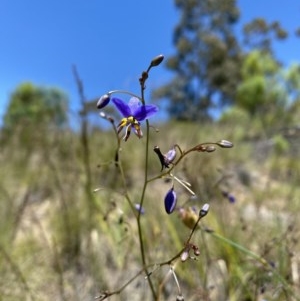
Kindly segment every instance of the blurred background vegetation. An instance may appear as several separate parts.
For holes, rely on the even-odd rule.
[[[230,150],[222,150],[209,154],[192,154],[176,170],[177,174],[191,183],[197,197],[192,199],[184,190],[178,192],[179,206],[194,206],[199,209],[205,201],[211,205],[210,214],[203,220],[203,225],[255,252],[267,260],[286,282],[282,283],[271,271],[231,246],[199,231],[194,239],[201,251],[198,261],[189,261],[176,267],[180,283],[187,300],[291,300],[300,294],[300,248],[299,244],[300,174],[300,64],[285,66],[277,59],[272,47],[274,41],[287,38],[289,33],[276,21],[269,23],[259,17],[244,26],[244,36],[242,41],[236,37],[234,27],[239,19],[239,11],[234,0],[218,1],[175,0],[175,4],[181,14],[174,30],[174,55],[166,58],[164,67],[175,75],[170,83],[151,91],[151,102],[168,101],[168,122],[151,121],[160,132],[151,132],[150,146],[156,145],[166,151],[177,142],[183,150],[199,143],[229,139],[236,146]],[[82,106],[76,117],[79,127],[75,130],[71,126],[68,94],[56,87],[41,87],[29,82],[19,85],[11,95],[0,133],[1,152],[0,157],[0,300],[92,300],[103,289],[113,289],[122,285],[140,269],[139,249],[135,221],[123,196],[118,171],[114,164],[115,146],[111,128],[93,122],[96,112],[96,100],[85,99],[82,81],[73,69]],[[182,246],[189,232],[176,213],[168,217],[163,208],[163,198],[170,186],[161,180],[150,184],[151,193],[147,192],[143,221],[147,247],[150,251],[150,262],[159,262],[173,256]],[[122,156],[130,195],[136,196],[138,202],[144,173],[143,154],[144,141],[131,137],[122,148]],[[110,300],[150,300],[144,280],[142,276],[133,285]],[[175,284],[171,280],[161,287],[161,300],[175,300]],[[159,174],[160,166],[154,151],[150,156],[150,175]],[[154,282],[160,284],[168,270],[160,270],[153,275]],[[93,193],[96,187],[106,188]]]

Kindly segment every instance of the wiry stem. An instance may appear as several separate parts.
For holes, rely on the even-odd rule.
[[[149,122],[150,121],[146,120],[146,136],[145,157],[145,166],[144,181],[140,202],[140,208],[142,208],[144,202],[146,190],[148,183],[148,177],[149,145],[149,135],[150,129]],[[138,232],[140,245],[140,249],[142,261],[145,273],[148,274],[148,271],[146,265],[145,247],[144,245],[142,229],[141,220],[141,210],[139,210],[137,218]],[[147,280],[149,284],[152,294],[154,300],[156,300],[156,294],[152,281],[148,276]],[[144,92],[145,88],[144,83],[145,85],[145,81],[141,82],[140,80],[141,86],[141,100],[143,105],[145,105]]]
[[[126,94],[137,98],[142,101],[141,97],[129,91],[125,90],[111,90],[113,91],[109,91],[107,94],[111,95],[112,94]]]

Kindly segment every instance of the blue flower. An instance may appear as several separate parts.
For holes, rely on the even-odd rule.
[[[129,138],[132,127],[136,135],[140,138],[144,135],[143,134],[140,125],[140,121],[147,119],[158,111],[158,107],[154,105],[143,105],[139,99],[133,96],[127,104],[120,99],[116,98],[112,98],[111,100],[114,104],[118,110],[124,117],[118,125],[117,128],[117,132],[120,133],[125,126],[126,130],[124,138],[125,142]]]
[[[174,210],[176,206],[177,200],[177,196],[174,190],[174,187],[172,187],[167,193],[165,197],[164,204],[165,202],[165,209],[168,214],[171,214]]]

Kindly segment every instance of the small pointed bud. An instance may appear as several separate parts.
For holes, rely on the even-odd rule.
[[[170,150],[164,155],[166,163],[165,161],[165,163],[169,164],[173,162],[176,156],[176,150],[174,146],[171,150]]]
[[[107,116],[102,110],[99,114],[99,116],[105,119],[107,118]]]
[[[97,108],[100,109],[104,108],[110,101],[110,96],[109,94],[105,94],[101,96],[97,103]]]
[[[209,204],[205,203],[201,209],[200,208],[199,216],[202,217],[206,216],[209,210],[209,206],[210,208]]]
[[[195,256],[199,256],[200,255],[200,251],[198,247],[194,245],[193,248],[194,254]]]
[[[165,197],[164,203],[165,205],[165,209],[168,214],[171,214],[174,210],[176,206],[177,200],[177,196],[174,190],[174,187],[172,187],[167,193]]]
[[[205,151],[208,152],[214,152],[216,149],[216,147],[212,145],[208,145],[208,147],[207,145]]]
[[[185,262],[189,257],[189,252],[186,250],[182,252],[180,258],[182,262]]]
[[[157,66],[163,61],[164,57],[161,53],[160,55],[156,56],[151,62],[150,66],[152,67]]]
[[[231,148],[233,147],[233,143],[227,140],[221,140],[216,143],[216,144],[221,147],[224,148]]]
[[[162,166],[161,171],[165,168],[169,168],[169,166],[174,160],[176,156],[176,151],[175,147],[174,147],[165,154],[163,155],[161,152],[159,147],[157,146],[155,146],[153,150],[158,155],[160,162]]]
[[[200,144],[196,146],[193,148],[195,151],[201,152],[205,152],[207,148],[208,147],[202,144]]]

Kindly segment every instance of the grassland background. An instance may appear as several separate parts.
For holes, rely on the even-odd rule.
[[[91,127],[84,134],[66,129],[53,129],[20,139],[17,132],[1,145],[0,164],[0,300],[93,300],[103,289],[113,290],[123,285],[141,268],[136,224],[132,213],[124,197],[119,173],[113,162],[116,146],[112,131]],[[219,122],[209,124],[172,122],[157,125],[159,132],[151,131],[150,142],[149,175],[157,175],[160,171],[160,164],[152,149],[156,144],[165,152],[176,142],[183,150],[202,142],[210,142],[226,139],[234,142],[234,149],[219,149],[212,153],[192,153],[175,171],[177,176],[190,182],[198,198],[191,199],[187,191],[178,186],[178,206],[193,206],[199,209],[205,203],[210,203],[210,212],[200,225],[214,231],[256,253],[266,259],[286,282],[281,283],[271,270],[239,250],[199,230],[193,240],[199,247],[201,253],[197,261],[191,260],[176,265],[176,272],[186,300],[296,300],[300,285],[299,275],[300,265],[299,227],[300,189],[299,131],[287,132],[277,129],[266,134],[261,128],[260,121],[243,118],[229,118]],[[170,258],[181,249],[190,231],[182,222],[177,213],[168,216],[164,210],[163,199],[171,184],[166,181],[159,180],[150,184],[146,193],[142,223],[149,262],[159,262]],[[128,142],[122,144],[121,156],[131,197],[139,202],[144,173],[144,154],[145,140],[131,137]],[[113,296],[108,300],[151,300],[145,277],[141,276],[119,295]],[[166,278],[169,269],[165,267],[152,274],[155,285],[165,281],[161,289],[161,300],[176,300],[176,287],[173,278]],[[237,200],[232,204],[221,194],[224,190],[230,192]],[[92,191],[100,186],[99,192]]]

